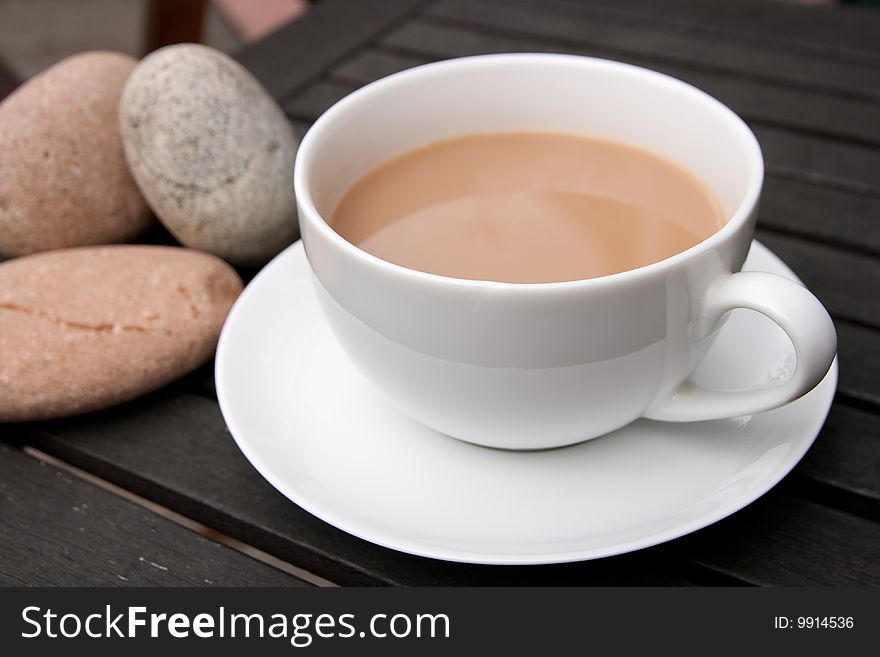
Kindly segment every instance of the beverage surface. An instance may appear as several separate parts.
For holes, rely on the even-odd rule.
[[[469,135],[428,145],[403,154],[374,168],[348,190],[333,214],[331,226],[347,240],[375,256],[404,267],[457,278],[520,283],[546,283],[591,278],[628,270],[659,261],[692,247],[720,229],[726,219],[712,191],[693,174],[670,160],[627,144],[570,133],[513,132]]]

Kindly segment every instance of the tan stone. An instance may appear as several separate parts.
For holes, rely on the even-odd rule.
[[[163,386],[204,363],[214,351],[224,319],[241,289],[241,279],[228,265],[212,255],[186,249],[156,246],[108,246],[75,248],[23,257],[0,264],[0,421],[20,421],[60,417],[99,409],[133,398]]]
[[[120,242],[133,238],[150,224],[152,217],[127,168],[118,129],[118,103],[125,81],[137,62],[126,55],[108,52],[90,52],[67,58],[29,81],[0,103],[0,251],[10,256],[81,245]]]

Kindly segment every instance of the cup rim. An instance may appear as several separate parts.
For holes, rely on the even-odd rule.
[[[548,53],[503,53],[463,57],[438,61],[403,70],[369,83],[340,99],[316,119],[301,141],[296,156],[294,170],[294,193],[301,210],[299,214],[300,221],[307,221],[338,248],[369,266],[379,268],[389,273],[428,283],[471,288],[487,288],[509,290],[529,290],[574,288],[627,282],[672,267],[724,241],[737,232],[748,219],[757,204],[763,183],[764,165],[761,148],[753,132],[735,112],[711,95],[682,80],[654,70],[608,59],[576,55]],[[626,73],[641,75],[671,86],[708,104],[727,117],[744,142],[751,171],[748,187],[741,203],[721,228],[691,247],[661,260],[632,269],[596,277],[566,281],[523,283],[459,278],[417,270],[390,262],[361,249],[336,232],[315,206],[309,187],[310,180],[306,169],[309,162],[315,156],[313,144],[317,135],[362,98],[380,93],[389,85],[398,84],[430,70],[467,67],[487,61],[493,62],[506,61],[512,64],[535,61],[551,64],[582,65],[615,68]]]

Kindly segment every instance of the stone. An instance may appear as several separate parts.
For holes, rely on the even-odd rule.
[[[120,127],[127,160],[138,185],[158,218],[183,245],[214,253],[238,265],[259,265],[299,237],[293,185],[293,166],[298,141],[283,112],[253,76],[234,60],[215,50],[193,43],[165,47],[146,57],[127,80],[120,104]]]
[[[118,104],[125,81],[137,62],[127,55],[110,52],[90,52],[67,58],[28,81],[0,103],[0,252],[12,256],[74,246],[128,241],[142,232],[154,221],[126,165],[118,127]]]
[[[118,245],[74,248],[26,256],[0,263],[0,422],[41,420],[97,410],[134,398],[165,385],[201,365],[213,354],[224,319],[243,285],[232,267],[212,255],[178,247]]]

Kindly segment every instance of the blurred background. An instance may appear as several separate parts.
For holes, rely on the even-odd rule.
[[[201,42],[228,53],[247,43],[257,40],[308,11],[312,0],[0,0],[0,77],[22,81],[69,55],[86,50],[103,49],[115,50],[138,56],[169,43],[188,41]],[[856,4],[880,7],[880,0],[765,0],[811,5]],[[721,2],[725,0],[705,0],[709,2]]]
[[[85,50],[106,49],[140,56],[158,47],[177,42],[201,42],[228,53],[273,31],[286,23],[303,15],[309,8],[310,0],[0,0],[0,93],[4,80],[23,81],[65,57]]]

